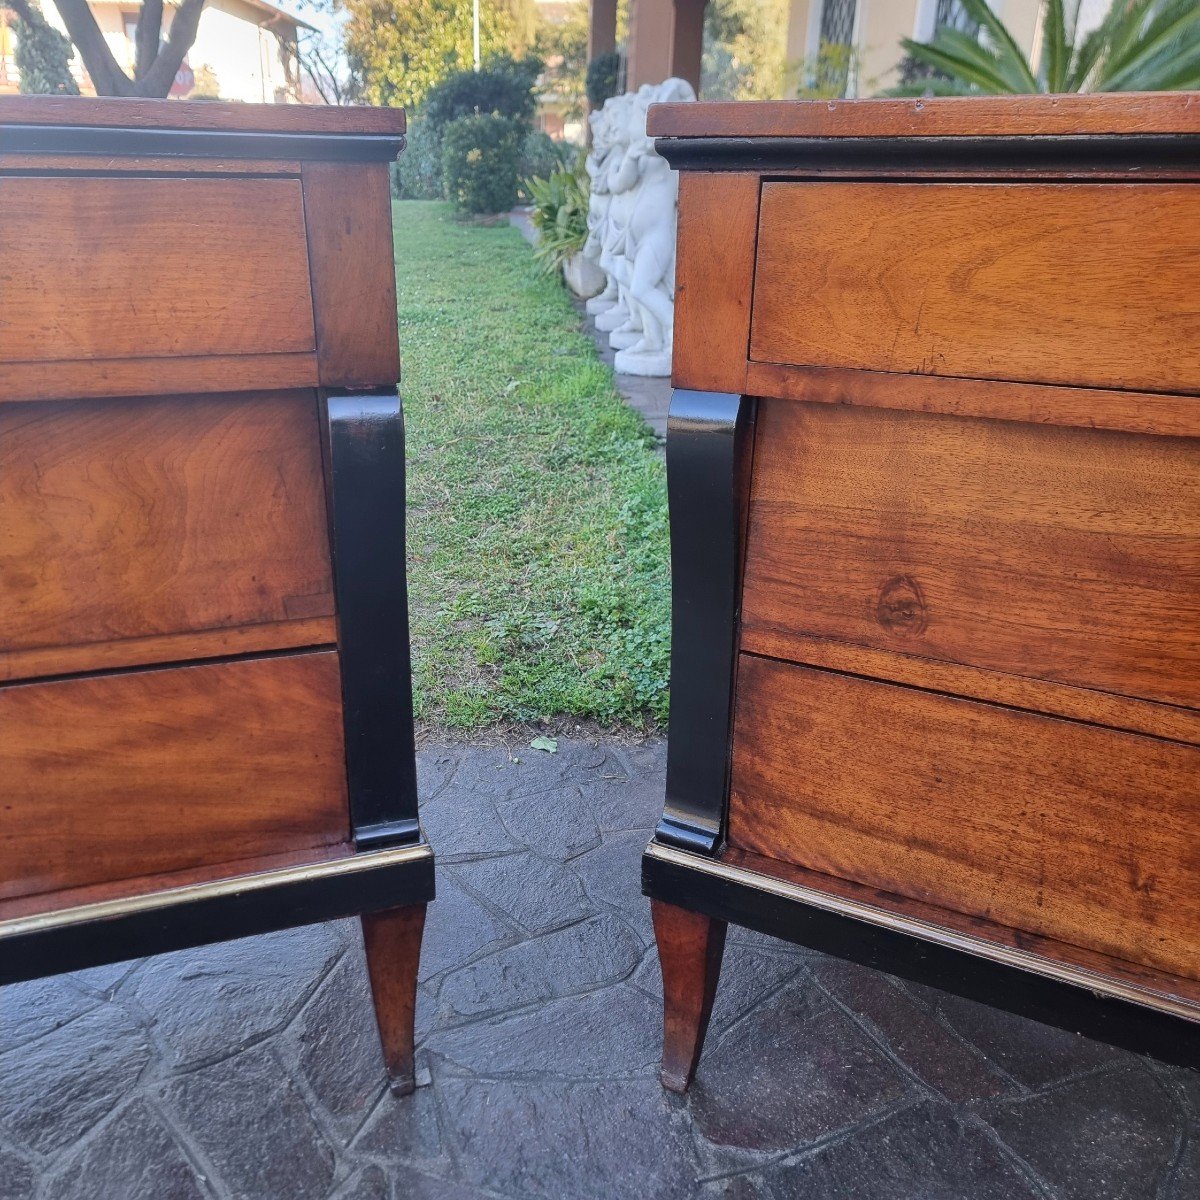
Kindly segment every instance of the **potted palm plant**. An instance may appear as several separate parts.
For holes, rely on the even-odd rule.
[[[603,271],[582,253],[588,234],[587,220],[589,200],[589,187],[576,171],[558,171],[544,178],[530,179],[525,186],[533,205],[531,218],[539,237],[535,255],[547,273],[561,272],[567,285],[576,296],[586,299],[600,293],[606,282]]]
[[[945,26],[927,44],[905,39],[907,81],[891,94],[943,94],[1183,90],[1200,87],[1200,4],[1195,0],[1113,0],[1100,24],[1081,39],[1077,39],[1078,0],[1047,0],[1043,10],[1040,59],[1036,66],[1027,61],[1013,35],[985,0],[959,0],[968,29]]]

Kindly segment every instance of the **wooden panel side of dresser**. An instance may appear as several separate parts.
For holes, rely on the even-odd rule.
[[[326,388],[394,387],[400,375],[397,317],[395,250],[393,245],[390,172],[386,163],[305,163],[301,172],[316,324],[320,384]]]
[[[312,392],[0,405],[0,584],[5,600],[0,616],[0,679],[148,662],[138,647],[159,638],[163,654],[192,658],[190,637],[217,638],[206,654],[271,649],[332,640],[333,593],[317,403]]]
[[[768,182],[763,185],[749,357],[765,362],[1159,391],[1196,391],[1200,377],[1200,189],[1187,184],[920,183],[860,182]]]
[[[672,381],[675,387],[704,391],[734,393],[744,392],[750,328],[760,183],[757,173],[709,174],[685,172],[680,175],[679,196],[678,253],[675,272],[675,319]]]
[[[1191,979],[1200,978],[1200,864],[1193,835],[1200,806],[1200,748],[745,655],[740,661],[728,837],[732,846],[905,897]]]
[[[37,893],[341,843],[349,837],[338,655],[325,651],[155,670],[125,672],[0,687],[0,761],[5,819],[0,838],[0,897]]]
[[[8,176],[0,178],[0,284],[5,300],[0,317],[0,363],[37,362],[307,352],[316,348],[300,180],[292,178]]]
[[[745,571],[742,640],[751,649],[794,634],[1168,704],[1200,709],[1200,439],[1162,437],[870,408],[765,400],[759,404]]]

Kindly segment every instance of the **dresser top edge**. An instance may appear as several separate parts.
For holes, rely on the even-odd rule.
[[[848,100],[669,103],[650,106],[647,124],[648,136],[662,138],[811,138],[826,137],[857,138],[1200,134],[1200,91],[1181,92],[867,99]]]
[[[137,98],[92,98],[41,96],[0,96],[0,126],[63,126],[95,128],[291,134],[402,137],[406,131],[406,117],[404,109],[349,106],[258,104],[223,101],[196,102]]]

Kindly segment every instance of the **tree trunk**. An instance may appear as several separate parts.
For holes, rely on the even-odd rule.
[[[157,55],[160,47],[163,13],[163,0],[144,0],[135,33],[135,80],[143,79]]]
[[[101,32],[86,0],[54,0],[72,41],[80,54],[92,83],[99,95],[116,96],[130,96],[135,94],[133,81],[121,70]]]
[[[137,81],[137,95],[166,97],[184,58],[194,42],[205,0],[184,0],[175,14],[167,41],[162,47],[144,75]]]
[[[82,59],[98,95],[116,96],[166,97],[185,56],[194,42],[205,0],[184,0],[176,11],[167,41],[160,45],[163,10],[162,0],[146,0],[136,34],[136,78],[132,79],[121,69],[101,32],[86,0],[54,0],[71,39]]]

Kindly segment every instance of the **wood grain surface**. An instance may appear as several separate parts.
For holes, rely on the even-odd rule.
[[[980,918],[917,901],[729,846],[721,852],[721,861],[730,866],[818,892],[826,896],[855,905],[866,905],[882,913],[919,922],[1004,950],[1017,950],[1040,956],[1050,963],[1062,964],[1127,984],[1142,992],[1141,1001],[1150,1005],[1174,1008],[1181,1003],[1192,1008],[1191,1018],[1200,1022],[1200,982],[1001,925]]]
[[[746,173],[719,174],[683,173],[680,178],[678,248],[675,278],[675,325],[672,382],[675,387],[706,391],[740,393],[744,390],[749,340],[759,196],[759,177]]]
[[[865,183],[768,183],[763,185],[750,357],[769,362],[1187,393],[1200,392],[1200,189],[1180,184],[919,184]]]
[[[730,845],[882,890],[1190,978],[1200,978],[1200,868],[1194,829],[1200,806],[1200,749],[743,655],[740,663],[729,826]]]
[[[135,98],[87,98],[40,96],[0,96],[0,125],[50,125],[291,133],[397,135],[405,133],[406,125],[404,109],[345,106],[260,104],[225,101],[188,102]]]
[[[242,627],[330,616],[334,610],[316,401],[310,392],[259,396],[115,401],[0,406],[0,657],[59,646],[85,646],[204,630]],[[54,656],[40,654],[40,671],[56,670]]]
[[[1102,725],[1114,729],[1200,745],[1200,710],[1157,702],[925,657],[921,654],[874,648],[791,630],[757,627],[742,630],[740,648],[748,653],[856,675],[885,682],[893,682],[950,695],[982,700],[1010,707]]]
[[[664,1041],[660,1078],[665,1087],[677,1093],[684,1093],[690,1084],[703,1047],[718,984],[726,939],[727,923],[653,898],[651,908],[663,984],[664,1008]]]
[[[336,646],[338,625],[333,615],[180,632],[69,645],[46,646],[0,652],[0,682],[68,674],[91,673],[132,667],[176,663],[281,650]]]
[[[415,1014],[420,953],[427,905],[421,904],[362,914],[361,923],[373,1000],[390,1091],[397,1096],[409,1095],[415,1088],[414,1067]]]
[[[256,391],[316,388],[319,384],[316,353],[311,351],[302,353],[157,357],[110,360],[81,360],[0,364],[0,403],[15,402],[165,395],[214,394],[250,390]]]
[[[315,343],[300,181],[293,179],[105,178],[72,179],[0,177],[0,363],[299,352],[314,350]]]
[[[276,175],[300,177],[301,163],[295,160],[137,155],[119,156],[108,154],[60,154],[6,153],[0,134],[0,172],[24,174],[79,172],[91,175],[98,173],[152,174],[174,176],[195,174]]]
[[[274,854],[268,854],[153,875],[138,875],[119,880],[0,900],[0,924],[46,913],[53,913],[76,907],[152,895],[181,887],[218,882],[235,877],[350,858],[355,854],[354,842],[346,841]]]
[[[121,673],[0,688],[0,762],[5,820],[0,830],[0,897],[23,895],[320,846],[347,840],[348,825],[338,660],[331,651],[158,670]]]
[[[831,137],[1014,136],[1108,134],[1200,134],[1200,92],[1140,93],[848,100],[678,103],[651,106],[647,132],[653,137]]]
[[[396,264],[392,234],[390,176],[388,164],[307,163],[303,170],[303,192],[316,324],[320,381],[324,387],[394,386],[400,375],[396,298]]]
[[[1200,707],[1200,441],[765,400],[758,415],[743,598],[743,636],[788,631],[1179,705]]]
[[[745,391],[755,396],[833,405],[893,409],[1021,422],[1036,425],[1059,425],[1184,437],[1200,437],[1200,405],[1194,396],[907,374],[846,368],[749,363],[746,373]]]

